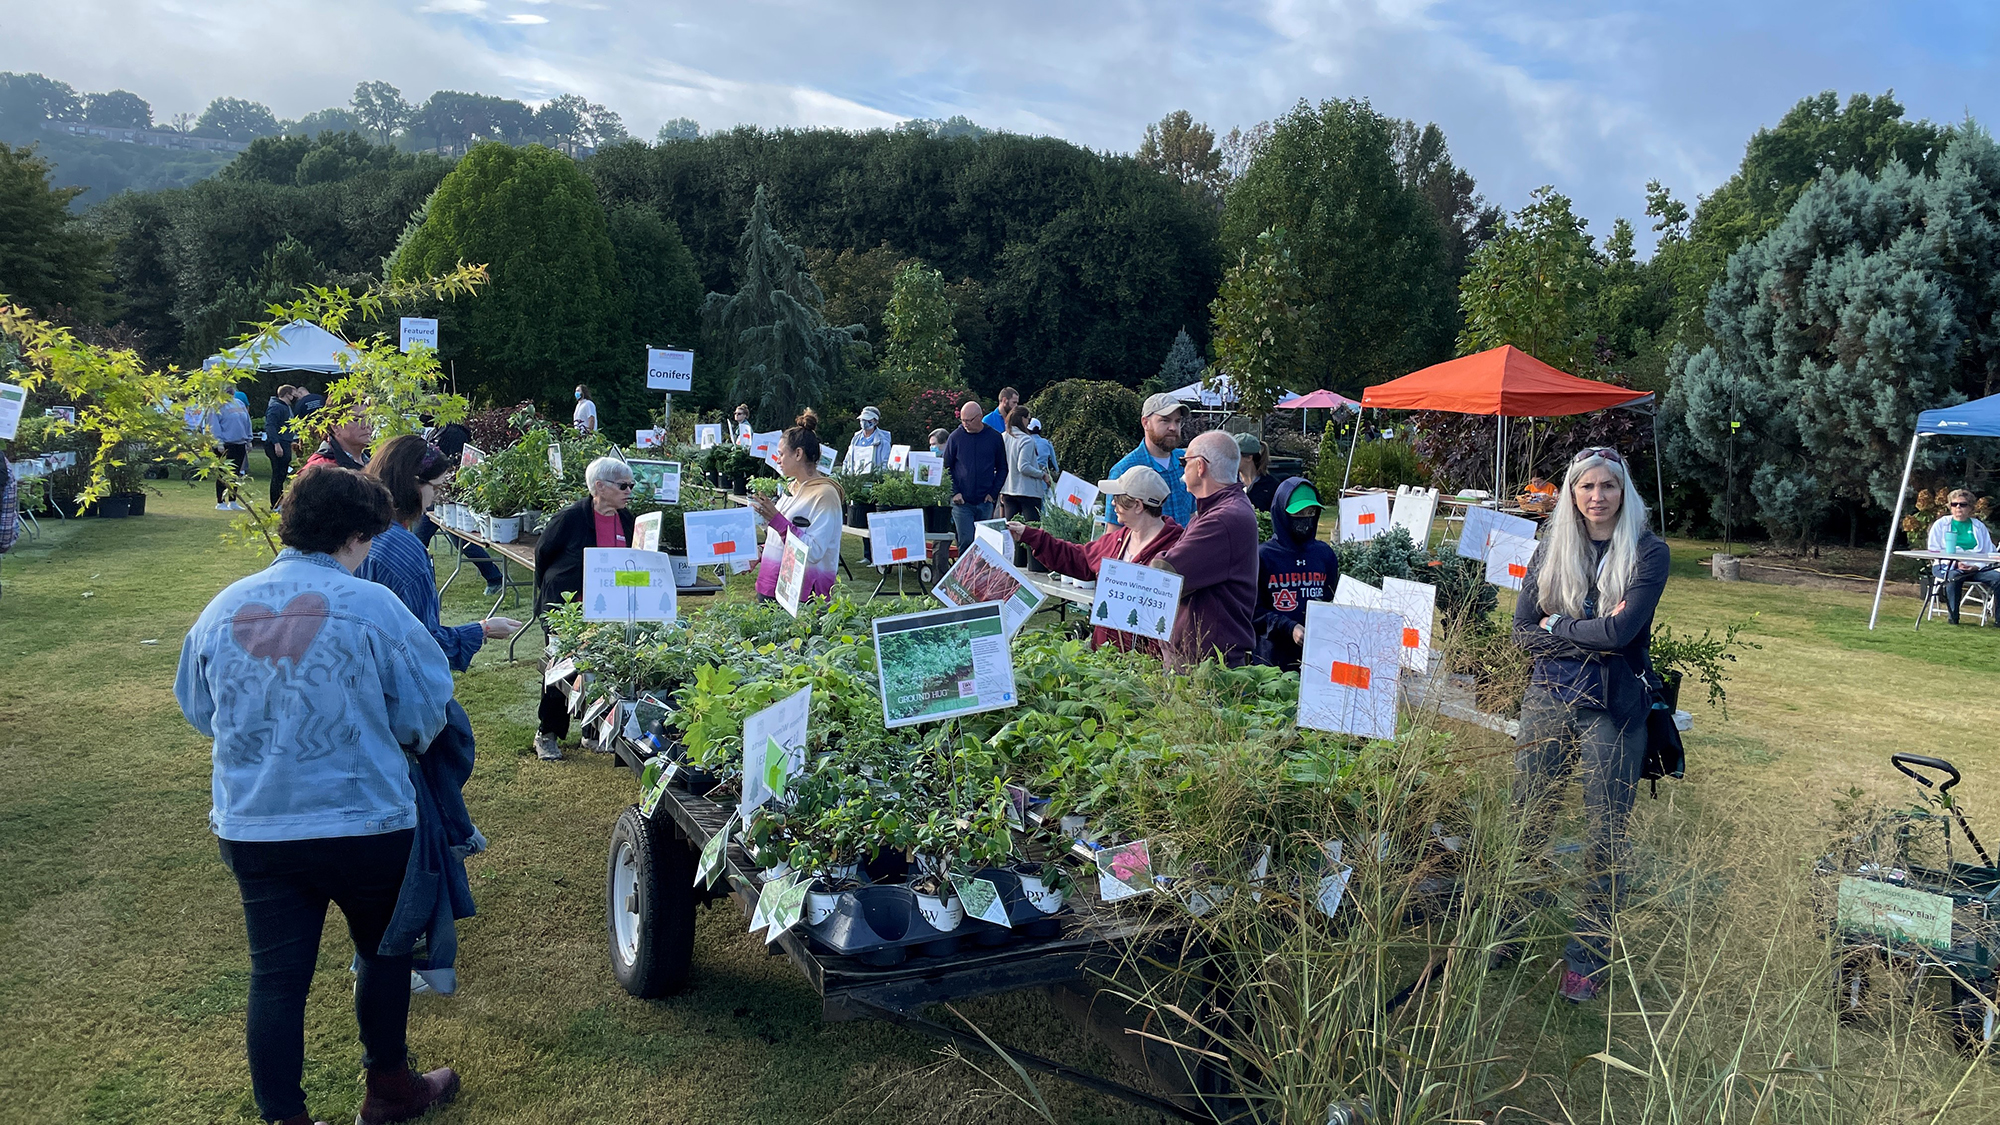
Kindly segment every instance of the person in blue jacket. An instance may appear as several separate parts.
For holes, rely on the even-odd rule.
[[[1291,477],[1276,488],[1271,507],[1273,534],[1259,550],[1258,601],[1253,621],[1255,633],[1254,661],[1288,670],[1297,670],[1301,663],[1307,601],[1331,601],[1339,576],[1338,556],[1331,545],[1318,539],[1318,524],[1324,507],[1312,484],[1302,477]]]

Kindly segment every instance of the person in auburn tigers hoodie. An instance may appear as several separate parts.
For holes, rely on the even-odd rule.
[[[1323,505],[1312,484],[1301,477],[1291,477],[1276,488],[1271,507],[1273,535],[1259,549],[1258,599],[1254,619],[1256,662],[1296,671],[1301,663],[1307,601],[1332,601],[1339,574],[1338,557],[1332,546],[1316,537]]]

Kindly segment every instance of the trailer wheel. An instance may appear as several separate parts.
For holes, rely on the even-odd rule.
[[[917,566],[917,575],[920,587],[927,589],[933,585],[936,579],[935,565],[928,559]]]
[[[693,881],[697,857],[663,825],[652,825],[634,805],[621,813],[611,835],[606,885],[610,959],[615,978],[628,993],[639,998],[653,998],[680,991],[688,982],[693,941],[695,896]]]

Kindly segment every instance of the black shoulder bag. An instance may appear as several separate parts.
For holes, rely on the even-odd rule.
[[[1648,698],[1648,707],[1645,732],[1646,742],[1640,779],[1649,781],[1651,795],[1657,800],[1657,780],[1663,777],[1678,779],[1684,777],[1685,757],[1683,740],[1675,722],[1675,712],[1664,692],[1664,682],[1649,669],[1637,677]]]

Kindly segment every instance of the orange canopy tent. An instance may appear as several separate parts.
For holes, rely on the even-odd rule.
[[[1567,374],[1510,345],[1506,345],[1441,363],[1364,390],[1361,405],[1368,408],[1439,411],[1496,416],[1496,500],[1505,494],[1505,418],[1566,416],[1610,408],[1652,408],[1653,394]]]

